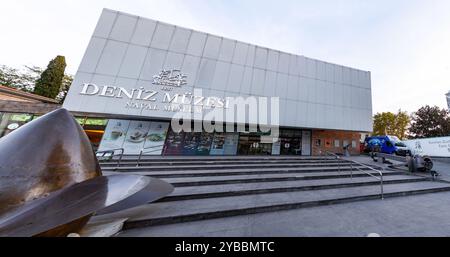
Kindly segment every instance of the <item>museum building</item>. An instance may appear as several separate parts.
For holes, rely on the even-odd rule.
[[[372,131],[372,105],[370,72],[342,66],[246,43],[104,8],[63,106],[74,114],[86,130],[96,149],[103,150],[123,148],[126,154],[139,154],[143,149],[145,154],[156,155],[317,155],[322,151],[342,152],[343,146],[349,146],[352,153],[358,154],[361,134]],[[251,115],[239,120],[218,116],[212,119],[217,126],[234,126],[237,131],[175,131],[170,124],[176,113],[191,114],[192,123],[202,123],[209,116],[204,113],[229,109],[229,99],[240,98],[244,99],[267,99],[271,104],[267,119],[279,126],[279,135],[272,143],[260,139],[269,132],[261,130],[249,130],[257,121]],[[233,115],[240,115],[240,110],[235,109]],[[203,115],[193,115],[197,112]]]

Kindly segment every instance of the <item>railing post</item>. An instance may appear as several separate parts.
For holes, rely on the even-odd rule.
[[[136,167],[139,167],[141,158],[144,150],[143,148],[140,152],[137,162]]]
[[[341,162],[339,158],[335,158],[338,160],[338,173],[341,174]]]
[[[380,182],[381,188],[381,199],[384,200],[384,185],[383,176],[383,172],[380,173],[380,179],[381,177],[380,181],[382,182]]]
[[[120,167],[121,162],[123,157],[124,151],[124,149],[120,149],[121,151],[121,152],[118,162],[117,167]],[[114,156],[114,153],[113,154]]]
[[[353,178],[353,162],[350,163],[351,169],[351,181]]]

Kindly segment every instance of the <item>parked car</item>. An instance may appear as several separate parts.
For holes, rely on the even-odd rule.
[[[389,154],[393,154],[401,156],[411,156],[411,151],[398,137],[394,136],[376,136],[372,137],[367,137],[365,140],[365,152],[369,152],[373,151],[378,152]]]

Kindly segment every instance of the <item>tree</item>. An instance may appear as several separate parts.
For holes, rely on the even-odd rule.
[[[449,112],[445,109],[441,109],[437,106],[431,107],[427,105],[421,108],[416,112],[412,116],[412,123],[410,129],[410,138],[420,138],[441,137],[450,135],[450,121]]]
[[[56,99],[59,100],[60,103],[63,103],[65,99],[69,89],[73,81],[73,76],[68,74],[66,74],[63,79],[63,81],[60,93],[59,94]]]
[[[408,114],[399,110],[397,114],[390,112],[377,113],[374,117],[374,126],[373,131],[374,135],[391,135],[396,136],[400,139],[405,139],[407,130],[410,120]]]
[[[0,85],[1,85],[29,92],[33,91],[34,86],[35,82],[40,76],[42,72],[41,68],[34,66],[33,67],[25,66],[25,71],[13,68],[1,64],[0,69]]]
[[[65,73],[66,64],[64,56],[58,56],[49,62],[47,69],[43,71],[40,78],[36,82],[34,89],[34,93],[42,96],[54,99],[59,95],[62,89]]]

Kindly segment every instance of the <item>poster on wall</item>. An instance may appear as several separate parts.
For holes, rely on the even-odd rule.
[[[167,131],[169,127],[169,123],[165,122],[151,122],[149,130],[145,141],[144,146],[146,152],[143,154],[148,155],[161,155],[162,153],[167,134]]]
[[[188,132],[185,133],[185,134],[183,146],[183,155],[195,155],[199,143],[200,133]]]
[[[198,146],[196,150],[196,155],[209,155],[213,138],[213,134],[205,132],[201,132],[203,133],[199,133],[199,141]]]
[[[225,136],[224,151],[224,155],[236,155],[237,153],[239,138],[239,134],[237,133],[227,133]]]
[[[182,155],[183,153],[183,145],[185,132],[176,133],[171,129],[170,129],[167,134],[166,147],[164,151],[164,155]]]
[[[131,121],[128,130],[126,134],[125,139],[123,146],[125,150],[125,154],[140,154],[140,153],[144,146],[145,141],[149,131],[151,122],[145,121]]]
[[[104,151],[122,148],[123,145],[127,134],[128,128],[130,124],[130,121],[126,120],[119,120],[111,119],[108,123],[103,137],[99,147],[99,151]]]
[[[281,141],[279,138],[278,141],[272,144],[272,155],[280,155],[281,151]]]
[[[210,153],[210,155],[224,155],[225,136],[225,134],[223,133],[215,133],[211,148]]]

